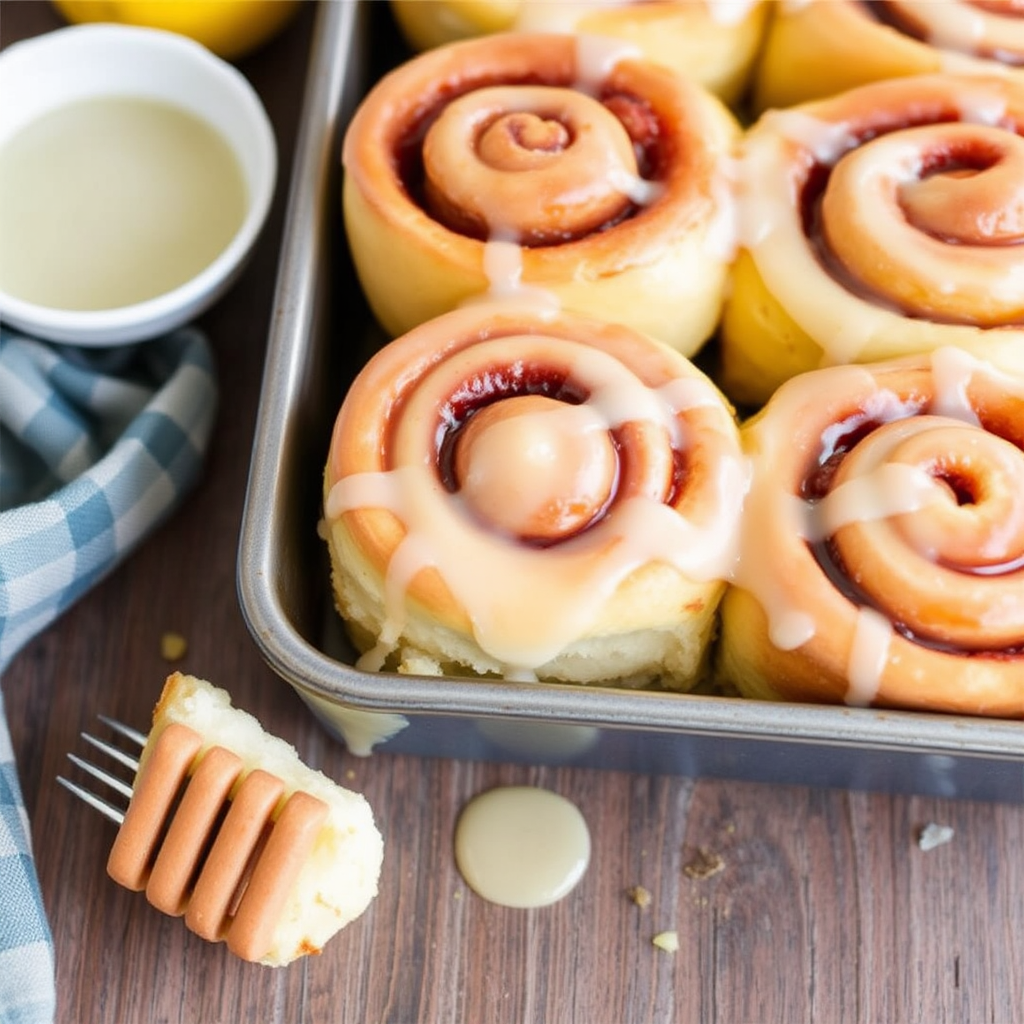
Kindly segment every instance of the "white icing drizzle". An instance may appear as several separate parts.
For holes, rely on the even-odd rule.
[[[770,120],[771,125],[780,136],[806,149],[817,162],[831,166],[843,153],[857,145],[858,139],[846,122],[832,122],[823,120],[798,110],[770,110],[762,117],[766,123]]]
[[[948,491],[925,470],[916,465],[894,462],[879,464],[870,471],[847,480],[831,490],[826,496],[810,508],[805,536],[807,540],[819,541],[833,535],[844,526],[880,520],[915,511],[948,498]]]
[[[765,612],[769,637],[774,646],[781,650],[793,650],[812,640],[818,627],[813,611],[799,606],[787,598],[784,583],[778,578],[773,553],[763,539],[751,530],[751,523],[760,519],[778,519],[784,533],[795,536],[806,536],[809,505],[798,496],[778,493],[769,480],[764,457],[767,453],[762,452],[762,458],[748,460],[748,471],[751,481],[738,557],[733,566],[731,577],[732,583],[751,593]]]
[[[610,37],[581,33],[576,36],[575,49],[576,81],[573,86],[583,92],[596,93],[621,60],[642,58],[642,51],[634,44]]]
[[[1020,297],[1024,292],[1024,262],[1009,263],[1003,270],[1002,275],[993,275],[991,280],[990,287],[992,294],[1002,301],[1007,302],[1019,301]]]
[[[856,614],[854,631],[847,666],[848,688],[845,701],[848,705],[864,707],[869,705],[876,698],[889,655],[893,632],[892,624],[886,616],[870,607],[860,607]]]
[[[943,346],[933,352],[930,358],[935,391],[930,410],[935,414],[954,418],[976,425],[980,422],[967,393],[972,377],[981,364],[977,359],[964,350],[951,346]]]
[[[555,293],[535,285],[527,285],[522,282],[523,264],[523,249],[517,242],[497,235],[484,244],[483,269],[488,281],[488,289],[481,295],[472,296],[460,304],[464,306],[488,302],[506,302],[513,301],[521,307],[542,315],[555,315],[561,308],[560,300]]]
[[[968,389],[974,376],[981,373],[998,384],[1001,390],[1010,395],[1024,399],[1024,384],[1020,379],[1003,372],[990,362],[955,346],[942,346],[931,353],[930,360],[935,393],[931,406],[931,412],[979,426],[980,421],[968,395]]]
[[[705,5],[713,21],[725,25],[736,25],[746,19],[753,9],[757,7],[760,0],[705,0]]]
[[[607,177],[610,184],[634,203],[639,206],[644,206],[652,204],[664,194],[665,186],[661,182],[647,180],[620,167],[614,167],[609,169]]]
[[[994,92],[990,89],[961,87],[954,94],[954,101],[961,122],[987,126],[1000,126],[1007,114],[1007,97]]]
[[[817,632],[817,625],[813,615],[807,612],[789,608],[778,611],[771,615],[769,621],[769,637],[774,646],[781,650],[793,650],[810,641]]]

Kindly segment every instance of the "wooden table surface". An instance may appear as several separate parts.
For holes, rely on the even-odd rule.
[[[70,1024],[265,1022],[414,1022],[638,1024],[645,1021],[863,1024],[1024,1021],[1024,807],[562,768],[519,767],[377,754],[361,760],[327,737],[288,686],[265,666],[243,623],[235,591],[236,553],[287,188],[314,12],[309,7],[273,44],[239,63],[266,103],[278,135],[283,167],[274,211],[254,261],[233,291],[201,321],[216,348],[223,398],[205,477],[185,507],[106,580],[19,654],[2,682],[56,953],[59,1022]],[[170,629],[188,637],[183,668],[229,689],[237,703],[296,746],[306,761],[367,795],[386,838],[386,855],[379,896],[363,916],[333,939],[322,954],[277,971],[243,963],[107,880],[104,868],[114,829],[54,782],[101,711],[144,728],[167,671],[159,640]],[[458,811],[474,793],[507,782],[548,786],[579,805],[592,831],[593,857],[587,876],[570,896],[551,908],[523,912],[489,905],[466,888],[455,867],[452,836]],[[49,4],[7,1],[0,6],[2,44],[61,25]],[[917,835],[927,821],[953,826],[954,840],[929,852],[918,848]],[[685,870],[702,847],[720,855],[725,867],[709,878],[693,877]],[[678,932],[678,952],[660,951],[651,938],[664,929]],[[637,884],[651,891],[651,905],[638,908],[625,893]]]

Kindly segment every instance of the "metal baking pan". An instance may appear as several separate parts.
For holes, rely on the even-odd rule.
[[[238,592],[244,618],[267,663],[298,692],[327,729],[357,753],[388,751],[447,757],[542,763],[568,763],[622,770],[1024,802],[1024,723],[949,716],[562,685],[373,674],[358,671],[332,603],[327,550],[317,533],[323,471],[331,427],[349,381],[371,352],[385,341],[363,300],[346,250],[340,208],[340,145],[346,123],[368,86],[384,69],[407,56],[384,3],[321,3],[318,12],[286,221],[238,557]]]

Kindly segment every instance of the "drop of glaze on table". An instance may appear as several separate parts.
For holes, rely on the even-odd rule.
[[[522,786],[495,788],[476,797],[464,808],[456,827],[455,852],[457,865],[467,884],[479,895],[490,902],[509,907],[526,908],[546,906],[566,896],[582,878],[589,863],[590,845],[589,829],[579,809],[564,797],[541,788]]]

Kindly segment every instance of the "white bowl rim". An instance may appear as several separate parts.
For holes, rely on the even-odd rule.
[[[276,186],[277,170],[277,145],[271,121],[251,82],[235,67],[189,37],[162,29],[102,22],[68,26],[12,44],[0,54],[0,62],[16,54],[18,59],[30,59],[34,49],[62,45],[73,38],[116,39],[159,47],[205,65],[233,95],[248,118],[256,136],[263,173],[256,175],[257,187],[250,191],[245,218],[228,245],[199,273],[174,289],[140,302],[102,310],[64,310],[25,301],[0,289],[0,324],[5,323],[46,340],[86,346],[105,346],[152,339],[204,310],[231,281],[247,259],[267,219]]]

